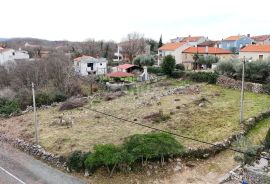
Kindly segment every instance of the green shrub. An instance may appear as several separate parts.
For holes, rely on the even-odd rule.
[[[164,157],[170,155],[178,154],[182,152],[183,150],[183,146],[172,136],[168,134],[162,133],[151,133],[147,134],[138,134],[130,136],[124,143],[124,147],[136,160],[141,159],[142,161],[153,158],[161,158],[164,162]]]
[[[264,145],[266,149],[270,149],[270,127],[268,130],[264,141]]]
[[[248,164],[250,165],[255,161],[258,156],[258,152],[257,154],[258,149],[260,149],[260,147],[256,146],[255,147],[251,147],[246,149],[244,152],[244,154],[240,156],[236,156],[235,159],[235,160],[244,164]]]
[[[164,58],[161,66],[163,71],[166,75],[171,75],[175,68],[176,63],[175,58],[171,55],[167,55],[169,56],[165,56]]]
[[[180,78],[184,76],[184,71],[180,70],[176,70],[172,72],[171,77],[176,78]]]
[[[86,153],[84,153],[81,151],[75,151],[68,157],[67,164],[67,165],[71,172],[73,170],[77,172],[83,171],[85,169],[85,165],[84,163],[86,159],[90,154],[90,152]]]
[[[18,102],[14,100],[10,100],[2,98],[0,98],[0,114],[5,115],[3,116],[8,116],[13,113],[17,113],[20,112],[19,104]]]
[[[231,76],[233,76],[235,73],[236,72],[235,67],[233,63],[234,62],[228,61],[223,61],[225,62],[220,62],[217,66],[215,70],[217,72],[222,75]]]
[[[184,64],[176,64],[175,67],[175,69],[184,71],[185,69],[185,68]]]
[[[162,68],[160,67],[148,67],[147,69],[149,73],[158,74],[162,74],[163,72]]]
[[[55,93],[53,97],[53,100],[51,101],[56,102],[62,102],[66,100],[67,98],[67,96],[62,92],[59,91],[55,92]]]
[[[270,94],[270,84],[263,84],[263,91],[268,94]]]
[[[139,57],[138,55],[135,59],[134,57],[133,64],[141,66],[151,66],[155,64],[155,60],[154,57],[150,56],[139,55]]]
[[[50,95],[45,92],[40,92],[36,94],[36,106],[39,107],[43,105],[49,105],[51,104],[53,100]]]
[[[215,84],[217,81],[218,75],[217,73],[203,72],[191,72],[186,75],[190,78],[189,79],[195,82],[206,82],[210,84]]]

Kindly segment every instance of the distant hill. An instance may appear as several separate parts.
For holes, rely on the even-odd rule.
[[[0,38],[0,42],[6,41],[10,39],[8,38]]]

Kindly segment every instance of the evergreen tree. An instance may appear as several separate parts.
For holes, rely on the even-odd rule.
[[[158,44],[158,48],[162,47],[163,45],[162,39],[162,35],[161,34],[160,39]]]

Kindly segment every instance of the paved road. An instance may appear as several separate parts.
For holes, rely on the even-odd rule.
[[[76,178],[48,166],[47,165],[20,151],[7,144],[0,142],[0,184],[86,184],[86,183]]]

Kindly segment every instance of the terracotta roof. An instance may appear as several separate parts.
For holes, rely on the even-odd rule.
[[[117,66],[117,68],[122,69],[127,69],[135,66],[137,65],[128,64],[125,64]]]
[[[74,61],[79,61],[83,59],[94,58],[91,56],[83,55],[83,56],[75,58]]]
[[[115,72],[107,74],[108,77],[116,78],[117,77],[131,77],[135,75],[133,74],[119,71],[117,72]]]
[[[270,45],[251,45],[247,46],[240,50],[240,52],[270,52]]]
[[[240,36],[231,36],[223,40],[228,41],[235,41],[240,39],[242,37]]]
[[[270,35],[258,35],[260,36],[255,36],[251,38],[254,39],[256,41],[264,41],[270,38]]]
[[[196,42],[200,39],[204,37],[202,36],[188,36],[190,37],[186,37],[181,41],[186,42]]]
[[[164,45],[157,50],[168,50],[173,51],[185,44],[187,43],[185,42],[178,42],[174,43],[169,43]]]
[[[207,41],[201,43],[196,46],[200,47],[204,47],[209,46],[207,47],[212,47],[219,43],[219,41],[209,41],[211,40]]]
[[[212,54],[232,54],[232,52],[231,51],[220,48],[212,47],[208,47],[208,53],[207,51],[207,47],[189,47],[189,48],[183,51],[183,53],[192,53],[207,54],[205,53]]]

